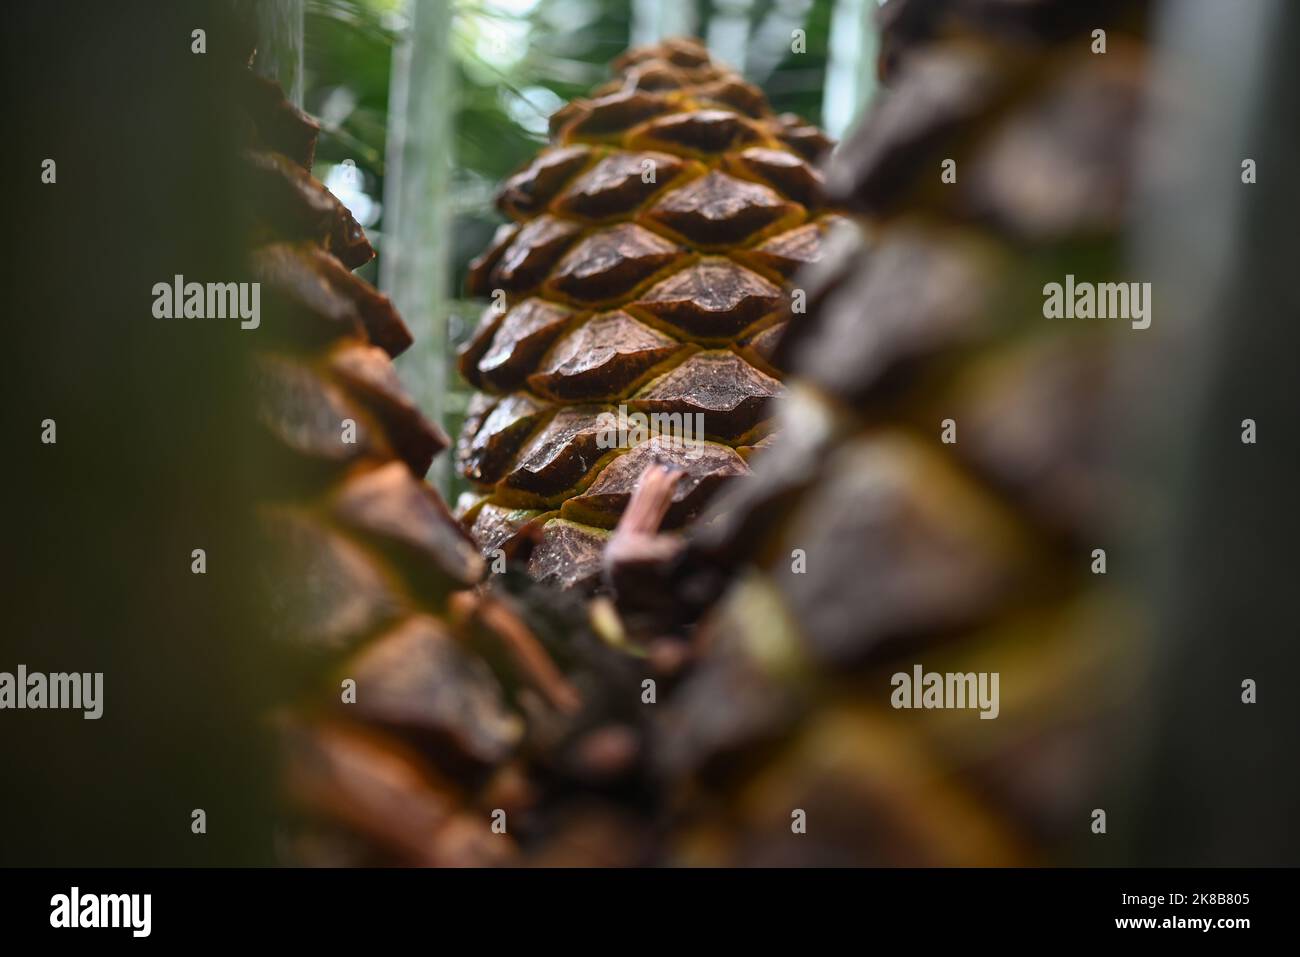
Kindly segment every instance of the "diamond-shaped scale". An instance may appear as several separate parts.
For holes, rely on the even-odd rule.
[[[505,223],[497,228],[487,248],[469,263],[465,284],[467,293],[472,296],[487,297],[492,289],[490,278],[493,271],[521,228],[518,223]]]
[[[501,288],[509,292],[526,292],[540,283],[552,266],[577,237],[580,228],[576,224],[544,213],[525,225],[504,252],[490,276],[490,282],[494,288]]]
[[[549,522],[544,526],[540,540],[530,556],[528,569],[531,576],[543,584],[564,589],[585,589],[593,586],[601,579],[602,555],[609,533],[598,529],[558,519]]]
[[[768,183],[785,195],[811,208],[821,207],[823,201],[824,178],[809,163],[796,154],[787,151],[762,147],[752,147],[727,158],[725,165],[730,171],[744,178],[759,179]]]
[[[615,450],[601,449],[600,442],[607,432],[599,415],[613,411],[605,407],[594,405],[563,407],[527,444],[520,453],[515,468],[501,481],[499,496],[506,500],[502,504],[543,505],[580,486],[604,459],[615,454]]]
[[[518,387],[546,350],[577,313],[570,308],[535,297],[527,299],[510,309],[492,335],[491,344],[474,365],[483,383],[495,389],[505,391]]]
[[[782,307],[783,301],[779,287],[748,269],[726,258],[708,257],[676,273],[653,286],[630,307],[630,311],[640,312],[689,336],[703,340],[725,340],[737,335],[758,320]]]
[[[811,162],[818,162],[833,145],[833,141],[822,131],[796,115],[787,113],[776,117],[769,125],[769,129],[785,144]]]
[[[628,145],[634,148],[658,149],[689,155],[712,155],[751,145],[760,145],[764,140],[763,133],[753,122],[732,111],[722,110],[701,110],[689,113],[668,115],[649,122],[630,135]]]
[[[631,408],[648,414],[702,416],[703,431],[694,437],[702,439],[705,435],[735,440],[754,427],[761,420],[766,401],[780,391],[780,382],[759,371],[729,350],[716,350],[697,353],[649,384],[628,403]]]
[[[668,230],[685,241],[699,247],[726,247],[741,244],[757,234],[783,223],[793,224],[801,219],[804,211],[799,204],[786,200],[768,187],[714,171],[666,194],[645,215],[645,220]]]
[[[671,108],[662,95],[637,90],[621,90],[621,91],[586,101],[576,101],[555,114],[560,120],[559,136],[566,142],[585,141],[607,139],[651,118],[666,112]]]
[[[481,314],[473,333],[459,351],[457,359],[457,367],[462,376],[478,388],[484,388],[485,384],[477,366],[492,345],[496,333],[504,318],[503,309],[494,303],[486,308]]]
[[[522,170],[509,178],[503,186],[497,200],[498,209],[518,220],[540,213],[570,179],[590,161],[593,154],[590,146],[572,145],[544,151]]]
[[[461,430],[456,440],[455,458],[458,471],[465,474],[470,453],[471,444],[487,416],[499,402],[499,397],[484,392],[475,392],[468,402]]]
[[[597,315],[559,340],[542,360],[537,373],[529,377],[529,385],[536,391],[552,398],[571,401],[619,397],[655,367],[669,360],[688,347],[676,340],[639,322],[621,310]]]
[[[686,166],[686,162],[669,154],[658,152],[627,152],[619,151],[606,156],[588,171],[577,178],[558,199],[555,207],[559,212],[592,220],[599,220],[627,213],[635,209],[656,192],[679,176]]]
[[[640,284],[683,258],[685,254],[677,245],[634,223],[626,223],[591,234],[575,245],[561,261],[547,284],[548,289],[578,303],[591,304],[612,301],[631,292]]]
[[[635,89],[654,92],[680,89],[689,82],[680,70],[663,61],[650,61],[630,68],[622,79],[614,80],[601,92],[612,92],[619,89]]]
[[[837,217],[827,217],[772,236],[753,248],[737,252],[736,258],[759,269],[773,273],[789,279],[801,268],[817,261],[823,253],[826,234]]]
[[[702,101],[710,101],[733,109],[751,118],[760,118],[767,106],[765,98],[758,89],[733,77],[724,78],[701,86],[696,92],[696,98]]]
[[[788,320],[765,326],[741,339],[738,345],[741,353],[753,361],[757,361],[777,371],[784,372],[784,366],[778,354],[778,350],[783,337],[790,324]]]
[[[504,475],[517,451],[545,412],[545,407],[527,393],[516,393],[502,399],[484,418],[462,457],[464,473],[472,481],[478,483],[494,483]]]

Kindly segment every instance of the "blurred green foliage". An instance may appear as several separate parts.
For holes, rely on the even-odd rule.
[[[455,4],[455,31],[451,45],[457,76],[454,200],[457,216],[455,263],[457,275],[487,240],[496,219],[490,200],[498,182],[532,156],[544,141],[547,116],[561,105],[608,77],[608,62],[628,47],[632,37],[633,0],[464,0]],[[382,195],[392,49],[404,25],[404,0],[307,0],[305,30],[305,108],[324,124],[316,173],[329,182],[332,166],[350,158],[361,174],[361,189],[376,206],[366,225],[382,237],[382,211],[377,208]],[[790,54],[787,29],[777,37],[784,55],[773,65],[764,60],[745,72],[765,89],[777,109],[816,118],[820,112],[832,2],[823,0],[794,3],[764,0],[725,4],[709,0],[694,3],[699,32],[707,37],[711,20],[725,9],[733,19],[739,9],[748,20],[749,37],[754,44],[774,24],[795,23],[807,32],[807,53]]]

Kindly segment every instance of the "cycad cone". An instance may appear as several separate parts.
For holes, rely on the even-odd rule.
[[[528,566],[535,577],[570,587],[590,584],[599,574],[601,548],[646,465],[662,460],[683,469],[667,524],[687,522],[721,481],[747,471],[747,458],[768,432],[768,400],[781,388],[773,350],[788,322],[799,317],[784,286],[798,267],[816,259],[833,217],[826,212],[816,161],[830,145],[822,133],[796,117],[774,115],[761,92],[713,62],[695,41],[678,40],[628,53],[614,64],[621,77],[552,116],[550,146],[503,185],[497,204],[510,220],[471,268],[468,290],[493,300],[460,360],[461,373],[478,388],[459,445],[459,466],[476,491],[462,503],[462,517],[484,553],[517,553],[520,543],[536,541]],[[624,431],[611,444],[609,424],[649,415],[667,434]]]

